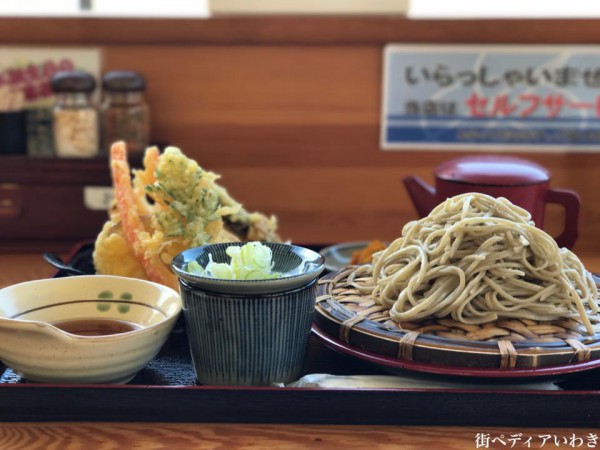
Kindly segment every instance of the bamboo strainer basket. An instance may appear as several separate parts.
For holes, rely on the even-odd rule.
[[[466,325],[449,318],[433,318],[421,321],[410,321],[398,323],[391,320],[387,309],[374,303],[370,295],[362,294],[347,283],[347,278],[356,267],[350,266],[321,278],[318,283],[315,322],[324,332],[348,345],[384,356],[402,360],[451,366],[497,369],[530,369],[554,366],[575,365],[600,358],[600,317],[592,315],[588,316],[597,332],[592,336],[587,334],[583,324],[573,319],[562,319],[546,322],[523,319],[502,319],[481,325]],[[359,281],[368,283],[369,278],[363,278]]]

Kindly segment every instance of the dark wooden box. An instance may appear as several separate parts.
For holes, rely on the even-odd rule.
[[[102,195],[105,203],[110,201],[111,193],[111,179],[108,158],[81,159],[35,158],[28,158],[24,156],[0,156],[0,251],[58,251],[70,249],[75,242],[95,238],[107,218],[107,210],[99,206]],[[86,204],[85,193],[95,197],[96,206]]]

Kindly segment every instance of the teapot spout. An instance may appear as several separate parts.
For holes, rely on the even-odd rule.
[[[408,176],[403,179],[403,182],[414,205],[419,217],[426,217],[436,205],[435,194],[436,194],[435,189],[420,178],[416,176]]]

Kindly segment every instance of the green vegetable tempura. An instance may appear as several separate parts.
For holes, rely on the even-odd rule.
[[[204,269],[198,262],[194,261],[187,264],[187,271],[195,275],[222,279],[237,280],[260,280],[277,278],[281,275],[271,271],[273,266],[271,249],[259,242],[250,242],[242,246],[229,246],[226,250],[226,254],[231,257],[231,263],[217,263],[212,260],[212,255],[209,253],[209,262]]]

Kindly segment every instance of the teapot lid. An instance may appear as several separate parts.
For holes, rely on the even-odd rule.
[[[541,166],[531,161],[513,157],[493,155],[480,155],[460,158],[448,161],[438,166],[434,172],[437,178],[448,181],[482,185],[512,186],[536,184],[549,181],[550,177],[548,170]]]

